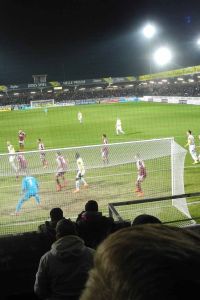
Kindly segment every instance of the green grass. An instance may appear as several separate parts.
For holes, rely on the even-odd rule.
[[[37,150],[37,138],[42,138],[47,149],[85,145],[101,144],[101,134],[106,133],[110,143],[168,137],[173,137],[182,146],[186,144],[186,130],[191,129],[196,137],[199,133],[199,124],[200,106],[150,103],[130,103],[126,104],[87,105],[70,107],[49,108],[47,117],[42,109],[5,112],[0,113],[0,153],[7,153],[6,141],[10,140],[17,151],[18,145],[17,133],[20,128],[27,133],[25,150]],[[41,188],[42,209],[38,209],[33,199],[26,202],[23,207],[21,215],[17,217],[9,216],[13,212],[20,195],[21,179],[17,180],[12,177],[0,177],[0,195],[1,233],[28,231],[37,228],[38,224],[49,217],[49,211],[52,207],[61,206],[66,216],[75,217],[84,207],[85,202],[90,199],[97,199],[103,212],[107,212],[107,204],[110,202],[137,199],[133,192],[136,171],[133,165],[129,164],[111,168],[104,168],[89,170],[85,176],[89,184],[89,189],[83,191],[77,195],[73,195],[75,173],[70,171],[67,175],[68,181],[68,187],[60,193],[55,192],[55,174],[49,174],[37,176],[40,182]],[[162,195],[170,194],[169,173],[164,174],[159,170],[156,176],[154,171],[143,184],[147,197],[155,196],[156,190]],[[200,164],[193,167],[191,157],[187,153],[185,164],[185,192],[199,192],[200,172]],[[115,123],[118,115],[121,119],[125,135],[116,136],[115,129]],[[161,214],[163,220],[168,220],[173,213],[164,209]],[[83,125],[77,121],[77,113],[80,109],[83,114]],[[200,214],[197,206],[191,208],[191,213],[196,216]],[[129,209],[124,216],[132,219],[132,212],[134,208]],[[151,163],[147,163],[147,168],[151,171]],[[159,184],[165,180],[165,184]]]

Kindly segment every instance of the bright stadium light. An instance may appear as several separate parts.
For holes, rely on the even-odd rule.
[[[196,43],[197,43],[198,46],[200,46],[200,38],[198,38]]]
[[[162,47],[160,48],[156,51],[154,55],[154,59],[157,64],[161,66],[163,66],[167,64],[171,61],[172,57],[172,53],[171,53],[170,49],[169,49],[165,47]]]
[[[154,25],[150,24],[148,24],[143,28],[143,32],[144,36],[148,39],[151,39],[155,34],[156,33],[156,29]]]

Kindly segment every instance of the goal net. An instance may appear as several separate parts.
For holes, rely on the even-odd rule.
[[[29,151],[22,153],[27,163],[27,168],[22,168],[19,161],[17,152],[15,155],[3,154],[0,155],[0,186],[2,193],[0,207],[2,216],[13,211],[20,196],[21,184],[21,178],[27,174],[34,176],[38,179],[40,186],[40,194],[42,203],[45,208],[38,210],[37,206],[34,201],[28,201],[23,205],[22,212],[17,220],[35,222],[39,222],[49,216],[49,210],[53,207],[60,206],[65,211],[68,217],[75,218],[84,208],[85,203],[90,199],[97,200],[104,214],[108,213],[108,202],[124,201],[138,199],[138,195],[134,192],[137,176],[136,161],[135,157],[137,153],[145,163],[147,171],[147,176],[142,185],[145,199],[148,198],[184,194],[184,178],[183,178],[186,150],[176,143],[173,138],[165,138],[163,139],[158,139],[108,144],[108,163],[103,161],[102,156],[102,150],[105,145],[94,145],[78,147],[71,147],[59,149],[51,149],[40,151]],[[56,158],[56,152],[61,152],[67,163],[67,168],[65,176],[67,181],[67,186],[58,193],[56,190],[56,184],[55,175],[58,169]],[[85,166],[86,172],[84,177],[90,187],[86,189],[81,187],[79,194],[74,194],[76,173],[77,172],[76,153],[79,153],[83,160]],[[169,206],[179,213],[180,215],[190,217],[186,199],[177,199],[169,202]],[[42,161],[45,156],[48,165],[44,167]],[[160,208],[161,214],[164,215],[165,208]]]
[[[34,100],[30,101],[30,104],[32,108],[38,108],[47,107],[54,106],[54,99],[49,99],[47,100]]]

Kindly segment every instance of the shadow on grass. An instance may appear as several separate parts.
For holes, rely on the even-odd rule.
[[[134,132],[130,133],[126,133],[126,135],[132,135],[143,134],[143,132]]]

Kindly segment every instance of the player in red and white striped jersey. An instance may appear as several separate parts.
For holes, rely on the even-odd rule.
[[[19,151],[17,151],[17,155],[18,167],[17,173],[18,175],[21,174],[25,175],[24,174],[27,168],[27,162],[24,156],[24,154]]]
[[[45,148],[44,144],[40,138],[37,140],[38,144],[38,148],[40,151],[40,157],[43,167],[46,168],[48,164],[47,160],[46,159],[46,154],[44,150],[45,150]]]
[[[109,154],[108,141],[106,134],[103,134],[102,137],[103,146],[101,150],[102,156],[102,157],[104,164],[108,164],[109,163],[108,156]]]
[[[18,139],[20,151],[21,149],[23,151],[24,150],[24,146],[26,135],[26,133],[21,130],[19,130],[18,135]]]
[[[137,154],[135,158],[136,158],[136,165],[138,173],[137,179],[136,182],[136,187],[135,192],[138,193],[138,196],[144,196],[144,194],[141,187],[141,184],[145,179],[147,175],[146,168],[144,163],[142,159],[141,161],[139,154]]]
[[[57,191],[61,191],[61,189],[67,185],[66,178],[65,180],[65,175],[67,168],[67,164],[65,158],[60,154],[62,153],[58,152],[56,154],[57,170],[56,177]],[[63,185],[61,185],[60,178],[62,179],[63,183]]]

